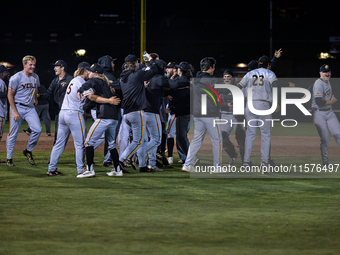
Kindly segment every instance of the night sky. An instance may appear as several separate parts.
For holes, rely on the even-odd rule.
[[[46,81],[54,76],[50,64],[59,59],[65,60],[73,70],[79,62],[84,60],[93,63],[100,57],[107,54],[118,59],[116,63],[118,76],[125,56],[132,52],[139,56],[140,0],[106,1],[98,0],[90,3],[82,1],[29,1],[22,3],[12,1],[2,2],[1,13],[2,32],[0,38],[1,51],[0,61],[8,61],[20,69],[22,56],[29,54],[37,56],[37,70],[46,75]],[[219,68],[233,67],[240,62],[248,63],[253,59],[258,59],[262,54],[270,55],[270,46],[269,41],[270,1],[206,1],[202,3],[195,1],[163,1],[147,0],[147,52],[157,52],[165,62],[174,61],[178,62],[185,61],[192,63],[198,70],[200,58],[213,55]],[[327,1],[279,1],[273,1],[273,50],[283,47],[283,54],[278,65],[278,75],[287,76],[302,76],[313,66],[305,67],[304,63],[316,61],[316,66],[320,66],[317,57],[321,51],[328,52],[331,46],[329,36],[340,36],[339,24],[337,17],[339,10]],[[83,57],[76,57],[74,51],[80,48],[87,49],[87,54]],[[101,17],[100,14],[117,14],[118,17]],[[330,64],[337,64],[337,60],[331,58]]]

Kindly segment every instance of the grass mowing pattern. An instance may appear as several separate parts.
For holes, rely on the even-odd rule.
[[[96,177],[88,179],[77,179],[73,152],[64,152],[57,167],[65,176],[46,177],[48,152],[33,152],[37,164],[31,167],[20,151],[14,153],[13,161],[17,166],[10,168],[0,164],[0,254],[339,254],[340,246],[339,215],[340,179],[190,179],[188,173],[181,172],[179,163],[163,172],[138,174],[134,171],[121,177],[106,177],[105,172],[110,170],[101,166],[102,153],[96,153],[95,158]],[[275,161],[289,160],[293,157],[281,157]],[[179,159],[175,156],[174,163]]]

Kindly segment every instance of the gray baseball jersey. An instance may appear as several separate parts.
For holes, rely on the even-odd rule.
[[[249,72],[244,76],[240,82],[241,85],[246,88],[252,88],[252,97],[253,101],[263,101],[272,102],[272,84],[276,79],[277,81],[276,75],[271,70],[263,68],[259,68],[253,70]],[[245,94],[246,97],[247,95],[247,90],[244,90]]]
[[[325,82],[320,78],[317,80],[316,80],[313,87],[312,106],[313,109],[321,109],[319,110],[331,109],[331,106],[329,105],[320,107],[316,104],[315,99],[316,98],[321,98],[325,101],[327,101],[331,99],[332,95],[332,90],[331,85],[329,81],[327,83]]]
[[[6,120],[7,114],[7,98],[3,98],[1,99],[0,100],[0,117],[5,118]],[[6,95],[7,91],[7,86],[3,80],[1,78],[0,80],[0,92],[5,93]]]
[[[21,71],[11,77],[9,81],[9,86],[8,88],[15,92],[14,99],[15,103],[20,103],[26,106],[33,107],[35,96],[35,91],[37,87],[37,80],[33,75],[30,77],[27,76]]]

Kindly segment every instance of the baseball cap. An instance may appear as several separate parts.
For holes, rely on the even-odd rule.
[[[67,64],[62,60],[57,60],[56,62],[51,64],[51,65],[56,66],[60,66],[65,68],[66,70],[67,68]]]
[[[88,70],[94,73],[103,74],[104,70],[103,69],[99,64],[95,63],[96,64],[92,64],[90,68],[88,68]]]
[[[184,62],[182,62],[178,65],[175,66],[175,67],[185,71],[191,71],[191,67],[189,63],[182,61]]]
[[[161,69],[162,69],[163,71],[166,66],[166,64],[163,60],[159,59],[160,60],[155,60],[156,65]]]
[[[87,62],[82,62],[78,64],[78,69],[83,68],[87,69],[88,71],[90,68],[90,64]]]
[[[268,63],[271,63],[271,61],[268,56],[263,55],[265,56],[260,57],[258,61],[258,66],[261,67],[267,67]]]
[[[248,62],[248,67],[247,65],[248,71],[250,71],[257,68],[258,66],[258,62],[256,60],[252,60],[249,64]]]
[[[140,59],[138,58],[133,54],[129,54],[125,59],[125,63],[128,64],[136,62],[136,61]]]
[[[175,68],[177,64],[178,63],[173,62],[169,62],[166,66],[168,68]]]
[[[228,69],[223,72],[223,76],[227,74],[232,75],[230,76],[234,77],[234,74],[231,69]]]
[[[4,72],[5,71],[9,71],[10,68],[5,67],[4,65],[0,65],[0,73]]]
[[[331,70],[327,64],[325,64],[320,67],[320,72],[326,72],[331,71]]]

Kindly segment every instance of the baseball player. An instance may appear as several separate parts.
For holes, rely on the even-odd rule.
[[[58,115],[62,105],[64,96],[69,83],[73,78],[73,76],[67,73],[67,64],[62,60],[57,60],[56,62],[51,64],[54,68],[55,74],[57,77],[54,78],[48,88],[46,94],[38,95],[43,100],[50,100],[51,98],[55,99],[53,101],[55,109],[55,130],[54,143],[56,142],[58,130]]]
[[[12,159],[14,148],[19,130],[24,119],[27,122],[32,131],[26,149],[22,152],[27,158],[29,163],[34,166],[35,162],[31,151],[34,149],[40,136],[41,130],[40,120],[34,107],[34,105],[37,101],[37,95],[36,91],[37,87],[37,80],[32,75],[35,69],[36,61],[36,57],[28,55],[24,57],[22,61],[23,65],[23,70],[12,76],[9,81],[8,99],[10,106],[10,129],[7,138],[7,166],[14,166]]]
[[[204,91],[208,89],[213,91],[214,87],[218,80],[213,76],[215,70],[216,60],[210,57],[206,57],[201,60],[200,63],[201,72],[197,73],[193,83],[193,108],[195,128],[194,131],[194,137],[190,144],[186,160],[181,171],[189,172],[194,171],[194,163],[196,155],[202,144],[207,131],[208,131],[212,143],[213,151],[213,164],[215,168],[222,165],[222,141],[219,124],[214,125],[214,120],[220,117],[220,110],[219,105],[215,106],[213,99],[211,97],[207,97],[207,108],[206,106],[207,114],[202,116],[201,109],[201,95],[207,93]],[[215,98],[214,93],[213,97]]]
[[[181,160],[185,161],[186,159],[189,147],[189,142],[187,134],[190,128],[190,80],[192,77],[191,67],[188,63],[183,61],[178,65],[174,66],[177,68],[178,78],[169,80],[170,91],[169,92],[169,101],[173,106],[173,112],[175,116],[175,120],[176,144],[179,155]]]
[[[47,176],[57,176],[63,174],[57,170],[57,164],[61,155],[64,150],[70,134],[72,135],[74,142],[77,171],[79,174],[85,171],[84,164],[85,137],[86,135],[85,122],[83,114],[84,110],[83,111],[84,100],[78,100],[77,95],[77,91],[88,78],[90,65],[86,62],[83,62],[78,65],[78,69],[74,73],[75,78],[72,79],[67,87],[66,91],[59,115],[58,122],[59,120],[59,134],[51,152],[50,163],[48,169]],[[93,92],[91,91],[84,92],[84,96]]]
[[[168,86],[168,78],[164,76],[164,73],[166,65],[163,60],[157,59],[159,60],[155,60],[156,65],[159,72],[148,81],[148,85],[145,91],[146,97],[144,113],[146,124],[146,130],[149,137],[149,141],[145,145],[146,151],[149,155],[149,163],[148,168],[152,169],[156,171],[163,171],[156,164],[156,157],[157,147],[161,144],[162,132],[162,126],[159,112],[160,114],[161,98],[163,93],[162,86]]]
[[[7,118],[7,86],[5,82],[8,82],[10,76],[9,69],[10,68],[6,68],[4,65],[0,65],[0,141],[1,141],[3,133],[5,122]],[[0,163],[5,163],[7,162],[0,159]]]
[[[125,152],[120,153],[119,160],[122,165],[137,151],[139,164],[139,172],[153,172],[154,170],[147,167],[145,160],[145,150],[144,143],[146,142],[144,110],[143,112],[145,101],[146,101],[144,81],[150,80],[153,76],[157,74],[157,66],[152,60],[150,61],[151,65],[150,69],[146,71],[139,69],[138,59],[135,55],[131,54],[125,58],[125,68],[120,77],[120,81],[123,94],[122,108],[124,109],[124,114],[125,122],[131,127],[133,136],[132,141],[124,151]],[[148,56],[149,60],[150,56]]]
[[[116,147],[116,127],[118,124],[118,113],[120,109],[116,105],[120,104],[120,99],[113,95],[110,89],[110,83],[104,74],[103,68],[98,64],[93,64],[89,69],[90,73],[88,78],[91,78],[78,89],[78,98],[82,98],[79,96],[87,91],[93,90],[91,94],[85,95],[89,100],[97,102],[97,119],[92,125],[87,135],[85,142],[85,147],[87,163],[87,167],[85,171],[77,175],[77,178],[95,177],[95,172],[93,168],[94,148],[95,143],[102,135],[105,131],[105,136],[108,142],[108,150],[110,153],[115,167],[113,171],[106,174],[109,176],[123,176],[123,166],[119,164],[119,156]],[[95,95],[93,91],[95,91]]]
[[[340,125],[338,120],[335,114],[332,109],[332,105],[338,101],[332,93],[332,88],[330,82],[331,74],[331,70],[328,65],[325,64],[320,67],[320,78],[316,80],[313,87],[312,98],[312,103],[313,117],[316,128],[320,137],[320,146],[322,161],[322,166],[327,168],[329,163],[328,158],[329,134],[329,130],[340,148]]]
[[[271,66],[271,62],[268,56],[263,56],[259,58],[258,64],[258,68],[249,72],[243,77],[238,86],[245,88],[246,96],[248,95],[248,89],[252,89],[252,103],[254,108],[258,110],[266,110],[270,109],[272,102],[272,87],[290,86],[292,87],[296,86],[292,83],[282,82],[277,81],[276,75],[270,70]],[[245,110],[245,117],[248,124],[246,133],[245,146],[245,152],[243,166],[250,166],[250,158],[254,140],[255,140],[257,127],[260,126],[261,136],[261,150],[262,166],[268,166],[271,134],[270,122],[266,121],[266,119],[270,119],[270,115],[257,115],[252,113],[249,109],[249,101]]]
[[[238,153],[231,141],[230,142],[229,136],[233,127],[234,129],[236,138],[239,148],[241,159],[243,163],[244,153],[245,133],[243,125],[239,124],[234,124],[232,125],[221,125],[221,129],[223,141],[223,147],[229,156],[228,164],[233,164],[238,156]],[[221,118],[226,120],[230,123],[239,123],[240,121],[238,116],[234,116],[232,112],[232,97],[229,91],[227,92],[224,90],[219,90],[223,93],[220,94],[223,104],[221,111]],[[231,69],[226,69],[223,74],[224,84],[234,84],[235,79],[234,74]]]

